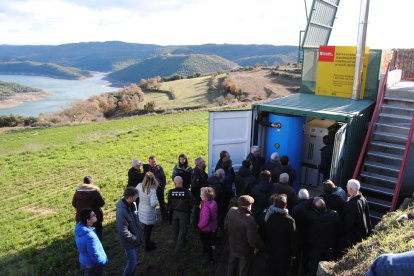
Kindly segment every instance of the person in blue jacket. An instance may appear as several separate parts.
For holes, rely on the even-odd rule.
[[[84,272],[84,275],[89,275],[98,276],[103,275],[103,266],[108,263],[108,258],[98,237],[95,230],[92,226],[97,220],[96,215],[91,208],[86,208],[81,210],[79,214],[80,220],[76,225],[74,232],[75,236],[76,245],[78,249],[79,253],[79,260],[81,268]]]

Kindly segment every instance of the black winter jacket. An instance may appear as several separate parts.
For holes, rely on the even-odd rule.
[[[129,186],[135,187],[140,183],[143,181],[145,174],[140,170],[135,169],[137,168],[131,167],[128,172],[128,182],[127,187],[131,187]]]
[[[202,187],[207,187],[208,185],[208,181],[207,183],[208,176],[206,172],[197,167],[195,167],[191,179],[191,192],[195,200],[198,201],[200,197],[200,191]]]
[[[283,263],[289,263],[291,257],[295,251],[294,249],[295,241],[295,222],[293,218],[288,214],[277,212],[270,216],[265,225],[265,236],[264,240],[267,248],[267,253],[272,256],[272,260]]]
[[[237,196],[246,195],[246,194],[250,194],[253,188],[256,184],[256,179],[255,177],[250,170],[242,166],[236,174],[235,179],[235,184]]]
[[[174,188],[176,189],[171,189],[168,194],[168,208],[170,215],[175,211],[183,212],[187,213],[191,213],[192,208],[194,203],[193,198],[191,194],[187,189],[183,188]]]
[[[158,189],[164,189],[166,185],[166,177],[163,168],[159,165],[153,168],[148,164],[144,164],[143,166],[144,174],[148,172],[152,172],[157,180],[159,185]]]
[[[370,218],[369,207],[367,201],[363,195],[359,194],[352,198],[344,204],[343,213],[343,221],[344,227],[343,227],[345,242],[345,246],[349,246],[359,242],[363,239],[370,235],[372,229],[371,224]]]
[[[265,214],[264,215],[265,208],[266,210],[269,206],[269,200],[271,195],[274,194],[274,188],[273,184],[269,182],[262,181],[254,187],[252,191],[252,197],[254,198],[254,202],[252,208],[252,212],[256,219],[259,225],[259,226],[263,223]]]

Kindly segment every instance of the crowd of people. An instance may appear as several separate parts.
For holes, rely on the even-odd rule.
[[[359,191],[360,185],[356,179],[349,180],[346,187],[347,193],[327,178],[323,184],[323,194],[317,197],[311,197],[306,189],[302,189],[297,193],[292,184],[296,177],[296,172],[289,164],[289,156],[280,157],[276,151],[266,163],[257,146],[252,146],[250,152],[236,173],[233,167],[229,152],[222,151],[213,176],[208,176],[206,172],[206,162],[202,157],[196,158],[194,168],[191,167],[185,154],[180,154],[171,176],[174,186],[168,193],[166,203],[164,196],[166,184],[166,176],[162,167],[158,164],[155,156],[150,156],[147,164],[134,159],[128,173],[128,183],[121,198],[116,204],[116,228],[127,259],[123,275],[134,275],[137,264],[138,253],[137,248],[142,245],[146,252],[156,250],[157,246],[151,237],[152,231],[157,219],[156,207],[159,206],[162,221],[170,222],[173,227],[174,250],[178,253],[186,246],[188,228],[193,227],[198,229],[205,262],[213,262],[216,248],[223,245],[219,237],[225,237],[230,249],[227,275],[250,275],[254,255],[263,254],[266,259],[266,274],[271,275],[287,275],[291,270],[298,275],[315,275],[320,260],[333,260],[342,255],[345,249],[367,237],[371,231],[368,203]],[[73,200],[73,205],[76,209],[76,219],[75,238],[79,253],[79,262],[85,275],[101,275],[103,267],[109,262],[102,245],[102,207],[105,203],[98,187],[93,184],[93,179],[89,176],[84,178],[84,184],[77,187]]]

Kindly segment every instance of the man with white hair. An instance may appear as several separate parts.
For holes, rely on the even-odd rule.
[[[305,199],[305,200],[309,199],[309,193],[307,189],[300,189],[298,193],[298,196],[299,200]]]
[[[252,166],[252,171],[254,176],[258,179],[261,169],[265,162],[264,158],[260,155],[260,150],[258,146],[257,145],[253,145],[252,147],[251,145],[250,153],[247,155],[246,160],[248,160],[251,162]]]
[[[344,205],[342,215],[343,216],[344,236],[343,247],[346,248],[361,241],[363,239],[370,235],[372,229],[371,226],[369,207],[367,201],[360,191],[360,182],[355,179],[350,179],[347,183],[347,191],[349,196],[348,200]]]
[[[273,183],[274,183],[278,182],[279,178],[279,177],[282,172],[281,164],[279,155],[277,152],[273,152],[271,155],[271,156],[270,160],[265,163],[262,170],[267,170],[271,172],[271,176]]]
[[[293,264],[293,269],[295,272],[302,271],[302,275],[305,275],[308,270],[309,251],[310,247],[309,244],[309,240],[307,239],[309,226],[306,215],[313,202],[313,198],[311,198],[307,189],[300,189],[298,193],[298,197],[299,199],[292,211],[291,214],[295,221],[296,225],[296,237],[298,254],[296,259]]]
[[[289,184],[289,175],[286,173],[281,173],[279,177],[279,181],[275,186],[275,193],[280,194],[286,194],[287,196],[287,202],[289,211],[292,212],[293,208],[297,202],[298,200],[296,192]]]
[[[132,163],[132,167],[129,169],[128,174],[128,182],[127,186],[129,187],[130,186],[135,187],[140,183],[143,181],[145,175],[142,168],[143,163],[141,161],[137,160],[133,160]]]

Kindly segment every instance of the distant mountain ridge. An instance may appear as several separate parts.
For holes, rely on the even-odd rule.
[[[105,42],[88,42],[65,44],[55,46],[47,45],[25,45],[21,46],[9,45],[0,45],[0,61],[33,61],[49,63],[55,63],[64,66],[74,67],[86,70],[103,71],[113,71],[120,63],[134,63],[161,55],[170,54],[174,55],[183,54],[193,54],[216,55],[243,66],[247,66],[265,62],[269,65],[275,65],[288,62],[292,63],[296,62],[297,51],[298,47],[294,46],[254,45],[222,44],[163,46],[152,44],[145,44],[129,43],[117,41],[109,41]]]
[[[80,79],[84,77],[88,77],[92,75],[87,71],[76,69],[78,68],[67,67],[52,63],[44,63],[28,61],[12,61],[8,62],[0,62],[0,74],[12,74],[33,75],[37,75],[63,79]]]
[[[107,75],[109,80],[115,80],[128,83],[137,83],[141,79],[145,79],[156,76],[167,77],[177,75],[189,76],[190,75],[199,74],[203,75],[221,71],[229,71],[239,66],[237,64],[218,56],[214,55],[193,54],[187,55],[182,54],[178,55],[163,55],[148,59]]]

